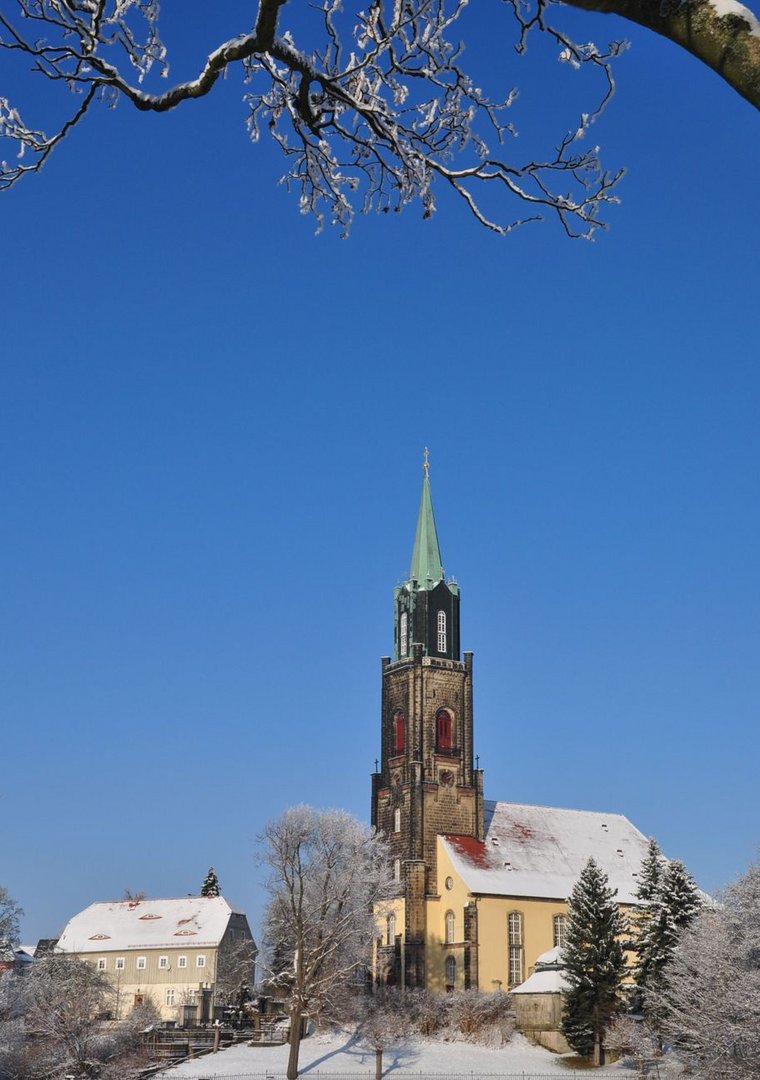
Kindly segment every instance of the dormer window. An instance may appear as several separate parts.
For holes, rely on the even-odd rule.
[[[399,650],[402,657],[407,655],[408,651],[408,613],[404,611],[400,614],[399,635]]]
[[[447,636],[446,613],[440,609],[437,614],[437,651],[440,653],[446,653],[447,649]]]

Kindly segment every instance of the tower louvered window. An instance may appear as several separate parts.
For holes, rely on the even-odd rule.
[[[447,636],[446,613],[440,609],[437,614],[437,651],[444,654],[447,650]]]
[[[437,749],[441,751],[448,751],[452,749],[452,729],[453,727],[451,713],[446,709],[440,709],[436,715],[436,739]]]
[[[405,718],[404,713],[399,710],[394,714],[393,725],[393,733],[394,753],[397,755],[404,753],[405,747]]]
[[[399,629],[399,650],[402,657],[407,655],[408,651],[408,613],[405,611],[401,613]]]

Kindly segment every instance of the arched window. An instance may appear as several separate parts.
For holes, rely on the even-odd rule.
[[[456,960],[454,956],[447,956],[445,963],[445,977],[446,991],[450,992],[454,991],[456,984]]]
[[[399,858],[395,858],[393,865],[393,876],[395,882],[401,882],[401,861]]]
[[[401,830],[401,811],[399,807],[394,810],[394,819],[393,817],[394,825],[394,833],[399,833]]]
[[[439,610],[437,614],[437,651],[444,654],[447,650],[446,612]]]
[[[445,943],[452,944],[455,942],[455,916],[453,911],[450,910],[445,913]]]
[[[396,918],[393,912],[386,917],[386,943],[389,947],[395,944],[396,928]]]
[[[567,920],[565,914],[558,914],[553,917],[553,943],[555,947],[563,948],[564,944],[566,931],[566,926]]]
[[[405,749],[405,718],[403,712],[399,710],[394,714],[393,725],[394,754],[398,755],[403,753]]]
[[[523,982],[523,918],[521,912],[510,912],[508,916],[508,977],[510,986],[515,986]]]
[[[408,652],[408,613],[405,611],[400,614],[399,633],[399,650],[401,656],[406,656]]]
[[[451,714],[445,709],[440,709],[436,715],[436,728],[437,746],[438,750],[448,751],[452,749],[452,727],[453,727]]]

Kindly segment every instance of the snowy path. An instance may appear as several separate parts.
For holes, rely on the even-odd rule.
[[[384,1052],[384,1077],[391,1080],[403,1074],[458,1074],[462,1076],[493,1074],[533,1077],[580,1076],[563,1059],[529,1043],[517,1034],[507,1046],[493,1048],[461,1042],[409,1041]],[[184,1063],[158,1074],[159,1080],[179,1080],[183,1078],[211,1078],[277,1075],[284,1076],[289,1047],[253,1047],[241,1045]],[[307,1080],[316,1080],[329,1074],[351,1074],[373,1080],[375,1060],[374,1051],[345,1031],[336,1035],[316,1035],[304,1040],[301,1046],[299,1072]],[[603,1074],[623,1078],[634,1075],[619,1067],[610,1067]],[[591,1069],[589,1076],[600,1076]]]

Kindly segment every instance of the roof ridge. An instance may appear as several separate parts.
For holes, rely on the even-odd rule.
[[[504,800],[484,800],[486,806],[502,806],[523,807],[529,809],[554,810],[570,813],[593,814],[598,816],[615,817],[622,818],[632,824],[627,816],[623,813],[619,811],[613,811],[595,810],[539,804],[532,804],[516,802],[511,802]]]

